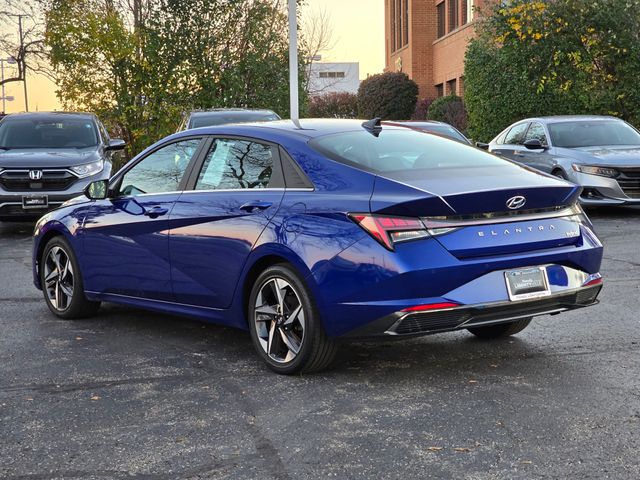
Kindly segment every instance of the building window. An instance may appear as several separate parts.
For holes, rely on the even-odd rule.
[[[462,0],[461,3],[461,25],[465,25],[468,21],[468,8],[469,0]]]
[[[474,4],[474,0],[465,0],[466,8],[466,22],[470,22],[473,20],[474,10],[473,12]]]
[[[445,3],[444,1],[437,5],[437,38],[443,37],[446,33],[445,28]]]
[[[448,0],[448,21],[449,33],[457,28],[459,24],[458,13],[458,4],[459,0]]]
[[[436,85],[436,93],[437,97],[441,97],[444,96],[444,86],[443,84],[440,84]]]
[[[458,80],[458,84],[459,96],[461,96],[461,98],[464,94],[464,77],[460,77]]]
[[[408,0],[402,0],[403,9],[403,13],[402,20],[403,18],[402,27],[402,45],[404,46],[408,45],[408,39],[409,11]]]
[[[345,78],[345,72],[339,71],[341,72],[337,72],[325,71],[323,72],[319,72],[319,78]]]
[[[391,33],[391,51],[394,52],[402,48],[408,44],[408,25],[409,23],[408,0],[390,0],[391,22],[390,21]]]
[[[396,45],[396,19],[395,10],[396,0],[390,0],[390,32],[391,50],[392,52],[397,50]]]
[[[456,79],[452,79],[452,80],[447,81],[447,95],[455,95],[456,93]]]

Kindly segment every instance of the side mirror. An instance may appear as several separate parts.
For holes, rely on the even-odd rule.
[[[108,188],[109,184],[108,180],[97,180],[87,185],[84,190],[84,195],[88,198],[92,200],[100,200],[108,198]]]
[[[525,141],[523,144],[527,149],[532,150],[538,150],[542,149],[544,150],[548,148],[548,147],[544,145],[537,139],[532,139]]]
[[[475,145],[476,147],[484,150],[488,150],[489,148],[489,144],[487,143],[480,142],[476,142]]]
[[[125,140],[119,139],[111,139],[105,149],[105,150],[110,151],[121,150],[125,148],[126,144]]]

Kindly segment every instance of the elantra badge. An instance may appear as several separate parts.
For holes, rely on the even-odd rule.
[[[518,209],[524,206],[526,202],[526,198],[523,196],[515,196],[510,198],[506,201],[506,205],[509,209],[513,210]]]

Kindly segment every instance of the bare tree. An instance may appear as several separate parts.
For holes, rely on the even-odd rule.
[[[305,74],[306,75],[305,82],[307,93],[312,95],[322,93],[321,91],[313,91],[313,84],[311,81],[312,69],[312,65],[320,59],[322,53],[332,49],[336,43],[333,40],[333,29],[330,15],[325,8],[314,9],[308,11],[308,15],[302,17],[302,32],[301,45],[307,55]]]
[[[23,82],[25,93],[25,108],[28,112],[27,91],[26,79],[29,72],[41,74],[53,79],[53,73],[49,65],[44,38],[44,28],[35,3],[27,1],[19,2],[15,0],[5,0],[4,6],[0,10],[0,31],[4,33],[0,34],[0,56],[4,59],[10,59],[10,63],[16,65],[6,78],[0,80],[0,85],[16,82]]]

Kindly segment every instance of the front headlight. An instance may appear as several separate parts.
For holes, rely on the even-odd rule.
[[[70,169],[81,178],[87,177],[98,173],[102,171],[104,164],[103,160],[98,161],[73,167]]]
[[[572,166],[575,171],[587,174],[596,175],[615,178],[618,174],[618,173],[615,169],[611,168],[596,166],[589,165],[573,164]]]

